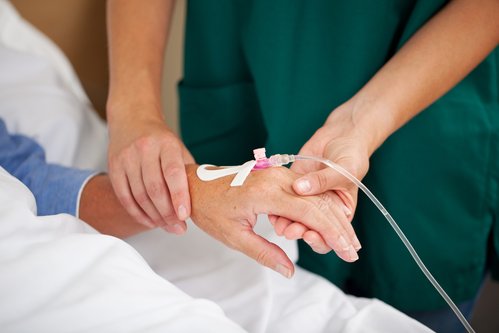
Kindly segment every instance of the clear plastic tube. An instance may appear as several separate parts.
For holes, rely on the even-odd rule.
[[[411,244],[405,235],[399,227],[393,218],[379,201],[364,184],[346,170],[340,166],[327,159],[312,156],[292,155],[285,154],[281,155],[277,154],[270,157],[269,160],[273,166],[285,165],[293,162],[297,160],[307,160],[318,161],[335,170],[354,183],[365,193],[381,212],[399,237],[422,272],[450,307],[462,324],[469,333],[475,333],[474,329],[473,329],[459,309],[436,280],[424,264]]]

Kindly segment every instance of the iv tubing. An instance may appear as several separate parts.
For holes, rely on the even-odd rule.
[[[320,162],[335,170],[357,185],[369,198],[381,212],[399,237],[422,272],[450,307],[458,318],[467,331],[469,333],[475,333],[474,329],[473,329],[459,309],[436,280],[426,267],[405,235],[396,223],[393,218],[379,201],[364,184],[342,167],[329,160],[317,157],[297,155],[272,155],[269,159],[273,165],[284,165],[299,160],[311,160]]]

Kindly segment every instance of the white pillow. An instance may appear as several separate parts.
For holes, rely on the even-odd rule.
[[[34,139],[46,150],[47,161],[73,167],[97,169],[101,171],[106,169],[107,134],[105,123],[97,116],[83,90],[79,81],[68,60],[56,45],[22,18],[8,1],[0,0],[0,74],[0,116],[5,122],[9,132],[28,136]]]

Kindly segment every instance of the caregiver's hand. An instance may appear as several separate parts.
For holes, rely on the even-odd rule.
[[[344,168],[357,178],[362,179],[367,173],[369,166],[369,156],[374,150],[370,142],[371,134],[355,124],[355,120],[352,103],[346,103],[332,112],[325,123],[300,150],[299,154],[322,157],[332,161]],[[357,202],[358,187],[338,172],[319,163],[308,161],[299,161],[294,163],[291,169],[296,172],[304,175],[293,183],[293,188],[299,195],[315,195],[322,193],[330,197],[331,202],[344,212],[350,222],[353,217]],[[283,233],[290,233],[294,230],[300,230],[303,238],[308,244],[310,239],[319,237],[312,232],[304,230],[303,226],[284,219],[277,219],[275,228]],[[358,239],[353,240],[357,251],[361,247]],[[295,236],[299,236],[299,232],[295,232]]]
[[[161,116],[145,118],[136,112],[134,117],[126,117],[126,113],[121,113],[120,118],[109,122],[110,139],[109,152],[109,174],[115,192],[120,202],[130,215],[138,222],[150,227],[161,227],[167,231],[179,234],[185,233],[186,228],[185,219],[189,218],[191,205],[185,169],[185,164],[194,163],[193,158],[178,137],[168,129]]]
[[[253,230],[258,214],[263,213],[282,217],[299,222],[308,228],[317,232],[326,243],[316,243],[317,251],[323,253],[328,252],[331,248],[345,261],[355,261],[358,257],[349,240],[354,236],[354,231],[350,224],[339,222],[343,219],[346,223],[345,214],[339,214],[327,197],[322,195],[301,197],[295,194],[292,188],[292,182],[300,176],[286,168],[271,168],[250,173],[243,186],[239,187],[230,187],[231,177],[225,177],[208,182],[202,181],[195,174],[197,166],[187,166],[190,191],[193,205],[191,216],[196,225],[213,237],[230,247],[244,253],[264,265],[274,270],[289,278],[294,272],[293,264],[281,248],[258,235]]]

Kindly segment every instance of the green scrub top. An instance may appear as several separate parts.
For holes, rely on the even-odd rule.
[[[199,163],[226,165],[239,164],[253,158],[252,149],[265,146],[268,153],[297,153],[302,146],[323,123],[331,111],[354,95],[421,26],[445,5],[445,0],[381,0],[377,1],[289,0],[218,1],[188,0],[186,28],[184,78],[179,85],[181,130],[184,141]],[[499,243],[498,207],[499,151],[499,54],[497,48],[486,60],[451,91],[391,136],[373,156],[365,183],[389,210],[436,278],[456,302],[469,300],[475,296],[487,269],[497,262]],[[340,261],[335,254],[319,255],[312,252],[304,243],[300,244],[300,265],[325,277],[349,292],[368,297],[376,297],[406,311],[441,309],[446,305],[422,274],[382,215],[367,198],[361,195],[353,224],[363,245],[359,260],[352,264]]]

